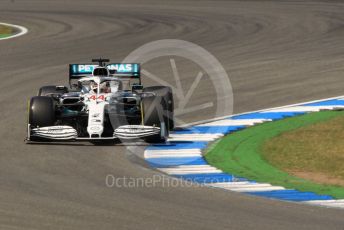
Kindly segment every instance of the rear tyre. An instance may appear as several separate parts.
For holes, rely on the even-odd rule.
[[[174,129],[174,104],[173,95],[171,87],[163,86],[150,86],[152,87],[147,87],[143,89],[143,92],[151,92],[158,96],[162,97],[163,100],[166,105],[166,111],[165,109],[166,117],[167,115],[169,121],[168,124],[168,130],[170,130],[170,131]]]
[[[52,95],[68,93],[68,91],[67,87],[48,86],[44,86],[40,88],[38,92],[38,96],[50,96]]]
[[[53,99],[50,97],[37,96],[32,98],[31,97],[29,108],[29,124],[33,127],[43,127],[50,126],[54,125],[55,121],[55,107]]]
[[[165,142],[168,136],[169,119],[166,115],[167,105],[161,96],[148,96],[148,97],[144,97],[142,100],[142,107],[143,125],[150,126],[161,127],[159,128],[163,131],[159,133],[159,134],[145,138],[145,141],[152,143],[158,143]],[[162,127],[162,123],[164,124]]]

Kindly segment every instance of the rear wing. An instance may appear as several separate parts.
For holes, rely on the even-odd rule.
[[[99,66],[98,65],[90,64],[70,64],[69,67],[69,79],[78,79],[92,74],[95,67]]]
[[[140,64],[136,63],[110,63],[105,65],[108,68],[111,75],[110,76],[121,78],[138,79],[141,85],[140,72]],[[70,64],[69,67],[69,81],[71,85],[71,80],[76,79],[76,80],[85,77],[92,75],[94,69],[100,65],[90,64]]]
[[[140,64],[136,63],[111,63],[106,65],[106,67],[111,71],[109,72],[115,76],[122,77],[140,78]]]
[[[106,65],[106,66],[110,71],[111,74],[120,77],[122,76],[127,77],[136,78],[140,78],[140,64],[136,63],[111,63]],[[70,79],[78,79],[87,76],[92,75],[93,71],[99,65],[91,64],[70,64],[69,67],[69,75]]]

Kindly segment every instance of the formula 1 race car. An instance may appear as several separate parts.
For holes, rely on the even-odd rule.
[[[39,89],[38,94],[30,99],[29,106],[27,141],[83,140],[96,141],[110,139],[143,139],[149,142],[164,142],[168,136],[169,132],[174,126],[173,114],[174,110],[173,96],[171,88],[166,86],[160,86],[142,87],[140,73],[140,65],[135,63],[116,63],[106,64],[109,59],[92,59],[99,64],[69,64],[69,87],[61,86],[44,86]]]

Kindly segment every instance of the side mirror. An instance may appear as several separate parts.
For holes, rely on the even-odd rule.
[[[136,85],[132,85],[132,91],[144,90],[143,89],[143,85],[135,84]]]

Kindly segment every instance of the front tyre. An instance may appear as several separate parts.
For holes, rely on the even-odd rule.
[[[143,92],[151,92],[155,94],[157,96],[161,97],[164,102],[166,106],[165,111],[165,116],[167,116],[169,121],[168,122],[168,130],[173,130],[174,126],[174,104],[173,95],[171,87],[165,86],[151,86],[143,89]]]
[[[55,107],[53,99],[51,97],[37,96],[32,98],[31,98],[29,106],[29,124],[33,127],[40,127],[53,126],[55,122],[56,119],[55,114]]]
[[[161,131],[159,134],[155,135],[145,138],[145,141],[153,143],[158,143],[165,142],[168,136],[169,131],[168,126],[169,128],[169,121],[168,116],[166,116],[167,105],[165,101],[162,97],[158,96],[152,96],[154,95],[142,98],[142,119],[143,125],[149,126],[160,127]]]

